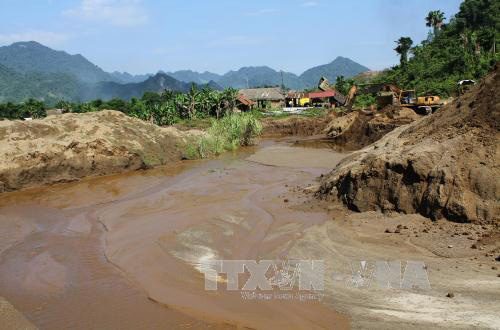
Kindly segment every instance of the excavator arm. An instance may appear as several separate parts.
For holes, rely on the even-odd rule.
[[[358,88],[357,85],[353,85],[350,89],[347,95],[346,100],[344,106],[349,110],[351,110],[356,98],[358,92]]]

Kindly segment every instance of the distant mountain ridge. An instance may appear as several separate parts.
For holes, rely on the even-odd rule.
[[[72,74],[83,82],[90,83],[95,83],[101,81],[112,81],[113,79],[111,75],[89,61],[80,54],[75,55],[71,55],[63,51],[57,51],[33,41],[28,42],[18,42],[8,46],[0,47],[0,64],[20,73],[40,72],[47,73],[57,73]]]
[[[216,82],[223,76],[217,74],[206,71],[201,73],[190,70],[181,70],[174,72],[167,72],[167,74],[176,79],[185,82],[192,82],[198,84],[207,84],[211,81]]]
[[[127,72],[121,72],[115,71],[110,73],[110,74],[115,82],[126,84],[129,83],[137,83],[142,82],[155,75],[153,74],[147,74],[133,75]]]
[[[164,73],[159,73],[148,78],[143,82],[122,84],[115,82],[99,82],[87,91],[87,93],[84,98],[87,99],[96,99],[98,98],[106,100],[114,98],[118,98],[126,100],[129,100],[133,97],[140,98],[146,92],[160,92],[167,90],[185,92],[189,91],[191,84],[182,82]]]
[[[307,70],[299,76],[293,73],[282,71],[277,71],[267,66],[243,67],[236,71],[230,71],[223,75],[207,72],[199,73],[194,71],[188,70],[179,71],[168,74],[179,80],[186,82],[204,83],[208,79],[214,81],[223,87],[244,88],[250,88],[266,86],[274,86],[284,84],[287,88],[299,90],[309,88],[314,88],[321,77],[326,77],[329,81],[334,82],[338,76],[343,76],[349,78],[370,70],[370,69],[348,58],[339,56],[335,60],[328,64],[317,66]]]
[[[19,102],[31,97],[53,103],[61,99],[73,101],[85,101],[98,98],[103,99],[141,97],[145,91],[161,91],[165,89],[175,91],[188,91],[192,83],[202,87],[207,86],[214,89],[220,89],[230,87],[239,89],[256,87],[284,85],[288,88],[297,90],[315,87],[320,77],[324,76],[334,83],[337,76],[351,77],[369,70],[369,69],[347,58],[338,57],[331,63],[309,69],[299,76],[293,73],[277,71],[267,66],[243,67],[238,70],[221,75],[205,71],[201,73],[190,70],[184,70],[167,73],[160,71],[156,74],[132,75],[126,72],[107,72],[80,55],[71,55],[63,51],[57,51],[33,41],[17,42],[9,46],[0,47],[0,102],[10,101]]]
[[[338,56],[335,60],[328,64],[317,66],[307,70],[299,76],[302,81],[303,81],[306,86],[315,86],[318,82],[319,77],[325,77],[331,82],[335,82],[338,76],[343,76],[349,78],[370,70],[370,69],[348,58]]]

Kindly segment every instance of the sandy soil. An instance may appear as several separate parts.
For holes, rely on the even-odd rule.
[[[495,70],[468,92],[440,109],[436,113],[394,130],[376,142],[356,152],[329,173],[323,181],[318,196],[341,200],[350,208],[359,211],[379,210],[387,212],[395,211],[407,213],[418,213],[433,219],[445,218],[457,222],[474,222],[500,225],[500,166],[500,99],[498,91],[500,84],[500,74]]]
[[[425,329],[430,328],[500,328],[496,307],[500,294],[496,257],[499,251],[498,238],[489,236],[489,228],[470,224],[456,224],[440,221],[435,224],[418,215],[385,215],[374,212],[355,214],[339,205],[318,201],[312,196],[319,183],[316,179],[342,159],[343,155],[327,150],[291,147],[291,143],[264,143],[261,147],[249,149],[211,161],[185,162],[177,165],[0,195],[1,252],[0,257],[0,293],[35,325],[42,329],[65,328],[227,328],[286,329],[399,328]],[[326,287],[322,301],[244,301],[239,292],[224,291],[224,278],[220,282],[221,289],[214,292],[204,291],[204,279],[200,269],[209,259],[324,259],[327,267]],[[425,261],[431,290],[380,289],[376,287],[354,287],[349,284],[352,277],[350,262],[380,260]],[[477,249],[471,249],[466,230],[479,240]],[[310,158],[317,151],[322,151],[323,160],[311,162]]]
[[[198,131],[188,131],[182,132],[172,127],[163,128],[126,115],[120,112],[104,110],[99,112],[80,114],[66,114],[33,121],[0,121],[0,192],[17,190],[25,188],[60,182],[74,181],[84,177],[110,174],[136,170],[161,165],[180,160],[183,156],[185,145],[193,135],[203,134]]]
[[[21,329],[30,330],[37,328],[30,322],[18,311],[7,301],[2,297],[0,297],[0,321],[1,319],[0,328],[2,330]]]

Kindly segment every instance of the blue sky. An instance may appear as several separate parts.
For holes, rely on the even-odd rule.
[[[429,30],[425,25],[425,16],[431,10],[439,9],[445,12],[447,19],[458,11],[460,0],[287,0],[254,0],[250,1],[228,0],[0,0],[0,45],[6,45],[16,41],[34,40],[59,50],[64,50],[72,54],[80,53],[107,71],[127,71],[135,74],[184,69],[221,73],[244,66],[267,65],[274,68],[299,73],[312,66],[328,63],[338,56],[348,57],[372,69],[381,69],[395,64],[399,60],[393,49],[395,40],[402,36],[409,36],[417,43],[426,37]]]

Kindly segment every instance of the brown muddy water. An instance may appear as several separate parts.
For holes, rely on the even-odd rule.
[[[274,260],[285,258],[302,234],[307,228],[326,222],[329,216],[324,212],[294,207],[283,197],[291,187],[313,185],[317,177],[333,168],[344,156],[329,149],[298,147],[286,142],[263,141],[259,147],[246,149],[214,160],[186,162],[146,171],[89,179],[78,182],[0,195],[0,295],[9,301],[34,324],[41,329],[118,329],[235,328],[278,329],[349,328],[349,319],[325,303],[316,301],[280,300],[262,301],[242,299],[241,293],[224,290],[223,284],[218,291],[205,291],[203,274],[199,270],[205,262],[213,259]],[[301,197],[292,204],[297,205]]]

